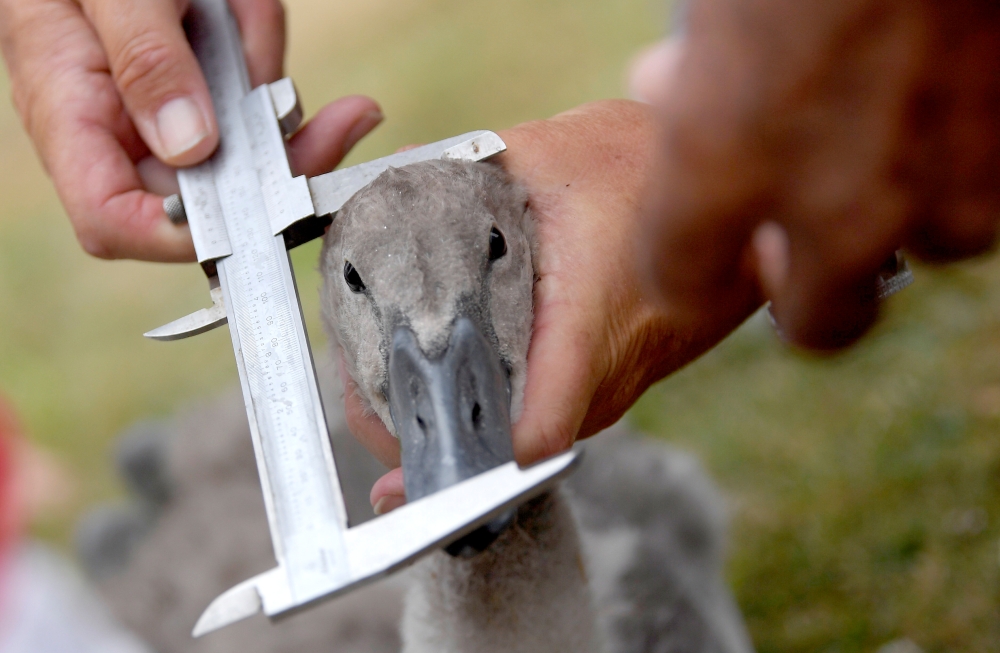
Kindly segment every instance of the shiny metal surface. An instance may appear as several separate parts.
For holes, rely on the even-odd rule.
[[[223,299],[222,290],[218,282],[218,277],[213,277],[210,281],[210,293],[213,303],[212,307],[200,310],[158,328],[145,333],[144,337],[156,340],[165,341],[178,340],[206,332],[227,323],[227,315]]]
[[[301,124],[303,117],[303,111],[293,81],[286,77],[268,85],[268,89],[275,109],[275,114],[283,135],[287,137],[294,133]]]
[[[481,131],[468,134],[464,136],[473,136],[448,148],[442,153],[440,158],[445,159],[472,161],[481,161],[500,153],[506,150],[506,145],[498,135],[490,131]]]
[[[251,91],[238,32],[225,0],[193,0],[185,22],[192,47],[208,80],[220,130],[220,147],[207,163],[178,171],[181,201],[191,228],[199,261],[209,272],[213,306],[149,332],[148,337],[164,340],[183,338],[228,322],[244,398],[277,565],[275,569],[240,584],[216,598],[199,620],[194,634],[205,633],[262,610],[270,616],[286,613],[390,572],[441,544],[452,541],[564,474],[576,458],[571,453],[522,471],[509,464],[356,528],[348,529],[346,511],[328,434],[284,231],[299,222],[335,213],[347,199],[386,168],[442,156],[480,160],[505,149],[502,140],[491,132],[475,132],[310,180],[291,176],[283,138],[297,128],[302,114],[292,83],[286,79]]]
[[[187,223],[187,218],[183,203],[179,195],[175,194],[163,198],[163,208],[169,219],[173,224],[178,225]]]
[[[192,4],[192,18],[203,28],[192,35],[192,45],[209,81],[221,131],[220,148],[211,160],[211,175],[233,254],[216,261],[249,420],[276,558],[287,571],[290,601],[297,602],[343,573],[337,562],[343,559],[338,533],[347,527],[346,515],[327,434],[297,293],[283,237],[272,233],[270,220],[284,207],[274,200],[275,188],[292,179],[268,87],[250,92],[235,25],[224,2],[201,1]]]
[[[390,167],[397,167],[421,161],[440,158],[448,158],[475,161],[484,160],[505,150],[506,146],[496,133],[484,130],[468,133],[381,158],[345,169],[310,178],[308,182],[316,215],[331,215],[336,213],[348,199]]]
[[[579,461],[581,453],[570,451],[526,469],[521,469],[513,462],[501,466],[396,509],[388,514],[345,531],[343,535],[346,574],[341,580],[317,592],[314,600],[329,598],[382,577],[410,564],[424,554],[466,535],[506,510],[540,494],[570,473]],[[196,624],[193,635],[199,636],[253,615],[262,610],[266,615],[274,617],[299,609],[309,602],[296,604],[291,597],[287,571],[279,566],[238,585],[216,598],[204,612]]]
[[[913,283],[914,276],[902,250],[898,250],[883,268],[877,279],[876,286],[876,298],[880,301],[901,291]]]

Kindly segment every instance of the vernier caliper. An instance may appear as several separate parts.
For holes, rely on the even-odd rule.
[[[571,469],[576,455],[570,452],[522,470],[512,462],[440,491],[359,526],[349,526],[292,269],[287,249],[321,235],[344,202],[387,168],[435,158],[483,160],[506,149],[500,137],[489,131],[473,132],[318,177],[293,176],[286,155],[284,138],[296,130],[302,115],[293,84],[287,79],[251,90],[237,27],[224,0],[193,0],[186,20],[187,34],[210,87],[220,131],[220,146],[208,162],[177,172],[181,193],[164,204],[172,218],[187,216],[199,261],[209,276],[212,306],[145,334],[152,339],[171,340],[194,335],[228,322],[247,412],[277,566],[224,592],[208,606],[193,629],[196,637],[262,611],[270,617],[279,616],[373,580],[409,564],[423,554],[454,541],[550,485]]]

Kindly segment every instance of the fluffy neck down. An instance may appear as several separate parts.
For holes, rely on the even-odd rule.
[[[520,508],[516,522],[485,552],[471,559],[453,558],[441,552],[429,557],[415,569],[415,580],[407,596],[401,630],[404,653],[537,653],[543,651],[571,651],[575,653],[593,653],[597,651],[594,615],[576,525],[567,502],[558,492],[543,495]]]

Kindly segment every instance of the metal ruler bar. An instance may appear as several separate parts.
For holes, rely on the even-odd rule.
[[[239,88],[249,88],[249,78],[241,58],[238,70],[230,71],[227,65],[232,58],[232,50],[239,47],[238,35],[235,44],[231,41],[233,21],[226,8],[210,1],[201,0],[193,2],[185,22],[188,39],[198,59],[211,91],[217,119],[221,129],[233,121],[233,112],[238,112],[238,104],[225,103],[226,96],[235,94]],[[214,166],[231,157],[224,136],[219,148],[212,158],[198,166],[179,170],[178,179],[182,197],[197,255],[200,263],[228,256],[232,253],[215,183]]]
[[[282,235],[273,236],[265,192],[283,179],[291,179],[283,144],[266,89],[251,95],[238,32],[224,0],[198,0],[192,3],[192,45],[209,82],[219,123],[221,146],[211,161],[214,186],[232,254],[217,263],[252,434],[276,556],[287,575],[292,600],[311,595],[344,576],[343,531],[347,528],[346,511],[338,482],[292,270]]]
[[[506,148],[493,132],[474,132],[309,180],[292,176],[271,89],[263,86],[251,92],[238,31],[225,0],[193,0],[187,22],[189,38],[209,84],[220,130],[220,147],[207,163],[178,172],[184,202],[200,262],[214,262],[218,279],[212,307],[150,333],[153,337],[172,338],[199,332],[223,320],[228,321],[278,567],[241,583],[219,596],[199,619],[195,632],[201,634],[263,610],[270,616],[282,614],[389,572],[456,534],[467,532],[493,512],[566,472],[575,457],[571,454],[529,470],[505,469],[502,474],[478,477],[463,488],[426,498],[379,520],[377,525],[348,530],[347,515],[329,437],[287,245],[324,218],[335,213],[348,198],[387,168],[437,157],[480,161]],[[295,224],[301,233],[287,241],[282,232]]]

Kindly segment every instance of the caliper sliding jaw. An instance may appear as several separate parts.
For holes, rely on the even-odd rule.
[[[331,446],[288,249],[321,235],[345,201],[389,167],[442,157],[476,161],[488,158],[506,149],[500,137],[489,131],[474,132],[310,179],[292,175],[283,140],[296,130],[303,116],[293,84],[287,79],[251,90],[237,28],[225,0],[193,0],[184,27],[210,87],[220,131],[220,147],[205,164],[177,171],[181,194],[166,203],[172,220],[188,220],[199,261],[208,274],[213,305],[145,334],[150,338],[174,341],[229,323],[277,566],[224,592],[209,605],[193,629],[196,637],[260,612],[272,617],[284,615],[389,574],[437,547],[447,545],[550,486],[573,469],[577,454],[568,452],[523,470],[511,462],[404,506],[359,526],[350,528]]]

